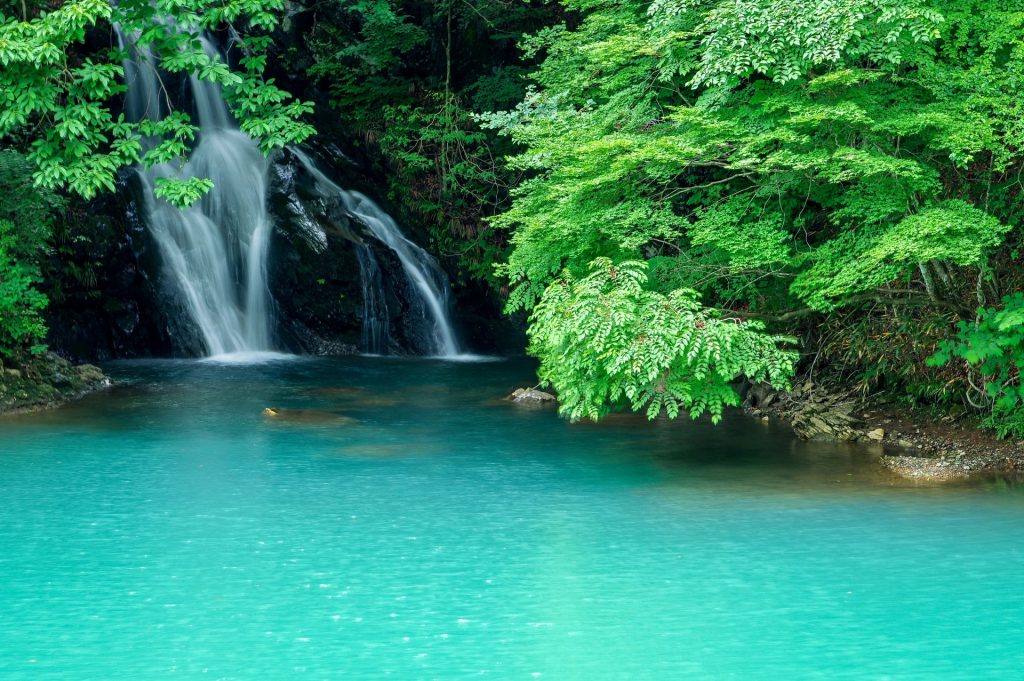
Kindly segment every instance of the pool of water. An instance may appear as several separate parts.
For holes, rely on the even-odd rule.
[[[125,385],[54,411],[0,419],[0,679],[449,679],[485,677],[515,679],[1016,679],[1024,675],[1024,498],[1019,489],[988,485],[947,488],[914,487],[879,472],[864,449],[796,442],[787,431],[737,416],[721,425],[616,417],[598,425],[565,423],[550,411],[519,408],[498,399],[513,388],[532,383],[532,365],[521,361],[461,362],[373,358],[279,360],[260,365],[178,361],[121,363],[107,367]]]

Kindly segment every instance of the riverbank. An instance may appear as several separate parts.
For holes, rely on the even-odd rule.
[[[743,406],[749,415],[764,419],[780,419],[790,424],[800,438],[814,440],[874,443],[883,447],[885,452],[879,459],[880,465],[908,479],[926,482],[950,482],[981,478],[1024,476],[1024,442],[998,439],[992,433],[982,430],[976,419],[944,417],[937,419],[933,416],[903,405],[897,406],[816,385],[809,381],[797,382],[793,391],[786,394],[755,385],[748,392]]]
[[[53,353],[45,353],[22,361],[3,360],[0,364],[0,415],[11,413],[42,410],[55,407],[111,385],[110,379],[96,366],[89,364],[74,365]]]

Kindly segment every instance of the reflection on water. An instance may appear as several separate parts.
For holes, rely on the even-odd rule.
[[[908,485],[873,465],[871,449],[795,441],[785,429],[738,417],[719,426],[618,416],[599,424],[566,424],[550,410],[521,409],[498,398],[531,381],[531,365],[513,361],[471,364],[391,358],[301,359],[249,366],[177,361],[117,364],[109,368],[124,385],[53,412],[0,419],[0,679],[288,678],[453,678],[473,677],[573,679],[1015,679],[1024,659],[1024,610],[1014,580],[1024,566],[1024,549],[1017,540],[1024,516],[1021,488],[997,483],[945,489]],[[265,417],[267,406],[295,418]]]

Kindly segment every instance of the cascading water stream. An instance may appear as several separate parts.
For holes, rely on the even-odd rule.
[[[395,253],[410,284],[419,299],[422,315],[430,327],[431,353],[438,356],[455,357],[460,355],[460,348],[449,317],[449,289],[447,279],[437,263],[428,253],[404,236],[394,219],[369,198],[358,192],[344,190],[328,178],[307,155],[296,149],[291,150],[316,182],[316,190],[322,197],[339,199],[347,211],[367,228],[371,235]],[[367,259],[372,257],[372,251],[366,248],[364,252],[357,250],[363,275],[364,311],[364,340],[368,334],[366,322],[379,321],[379,315],[372,314],[366,303],[371,295],[378,295],[379,286],[375,288],[367,283],[367,271],[379,271],[375,260],[370,263]],[[380,329],[368,331],[370,336],[380,338]]]
[[[367,353],[378,355],[387,353],[389,339],[389,316],[384,296],[382,277],[379,266],[371,248],[364,244],[355,244],[355,251],[360,270],[360,278],[362,286],[363,312],[361,347]]]
[[[178,288],[209,356],[245,356],[272,351],[270,290],[266,279],[271,222],[267,207],[268,163],[253,140],[241,131],[229,111],[219,86],[194,76],[190,78],[191,104],[199,130],[198,141],[183,169],[161,164],[138,171],[144,189],[146,220],[167,269]],[[292,150],[312,177],[322,198],[339,200],[346,211],[367,228],[369,234],[396,254],[416,300],[411,301],[427,325],[430,354],[448,357],[459,356],[460,348],[449,318],[449,289],[446,276],[430,255],[406,238],[390,216],[365,195],[344,190],[327,178],[304,153]],[[169,114],[171,105],[151,51],[118,29],[119,44],[131,57],[124,62],[128,91],[125,108],[130,120],[160,120]],[[364,244],[355,244],[363,291],[363,349],[374,354],[386,353],[389,341],[387,311],[379,266],[372,250]],[[159,199],[153,194],[159,180],[174,177],[211,179],[214,187],[197,204],[183,210]],[[209,56],[221,58],[211,41],[202,36],[201,44]],[[142,143],[147,151],[162,140],[151,137]]]
[[[192,76],[190,84],[200,137],[183,170],[164,164],[138,170],[145,192],[146,222],[159,247],[165,265],[179,289],[210,356],[271,351],[272,347],[270,324],[270,294],[267,282],[267,259],[271,225],[267,209],[267,161],[253,140],[240,130],[228,110],[219,86]],[[159,120],[167,115],[166,95],[150,51],[119,31],[121,47],[128,50],[131,57],[124,63],[128,90],[126,110],[131,120]],[[157,180],[176,176],[208,178],[214,182],[213,189],[194,206],[182,210],[154,196]],[[201,45],[212,57],[218,53],[205,37]],[[149,149],[161,140],[150,139],[143,142]]]

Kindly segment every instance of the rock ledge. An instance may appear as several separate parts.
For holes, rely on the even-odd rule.
[[[74,365],[53,353],[45,353],[14,364],[9,360],[0,366],[0,414],[47,409],[81,397],[91,392],[111,386],[113,382],[97,367],[90,364]]]

